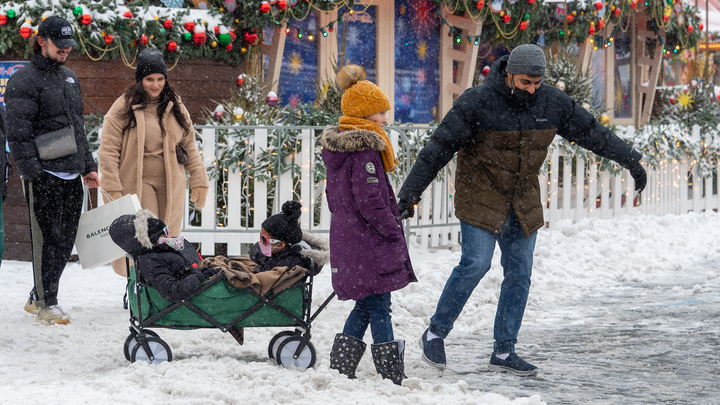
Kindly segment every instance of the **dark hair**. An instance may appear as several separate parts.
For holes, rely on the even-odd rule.
[[[30,41],[31,47],[31,54],[36,55],[41,55],[42,53],[42,48],[39,43],[38,38],[40,36],[34,35],[36,36],[31,37]]]
[[[157,115],[162,135],[165,135],[165,129],[163,125],[163,115],[167,106],[171,101],[173,102],[172,113],[180,125],[187,133],[192,130],[190,123],[185,116],[180,106],[179,98],[173,88],[166,80],[165,85],[158,98],[158,102]],[[123,135],[137,125],[133,108],[136,105],[141,105],[142,110],[147,107],[147,95],[141,81],[129,86],[125,93],[126,109],[124,114],[127,119],[127,123],[123,129]]]

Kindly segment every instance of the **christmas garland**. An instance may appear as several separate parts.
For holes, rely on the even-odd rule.
[[[539,0],[430,0],[439,5],[439,11],[444,10],[450,14],[466,16],[479,24],[483,23],[483,33],[475,37],[463,35],[462,30],[451,26],[449,35],[454,36],[457,42],[467,39],[468,43],[489,43],[493,45],[503,44],[511,48],[524,43],[537,43],[542,46],[557,41],[567,43],[571,41],[582,42],[589,38],[598,46],[608,47],[612,45],[614,35],[620,30],[625,31],[629,28],[630,19],[635,13],[644,12],[647,17],[649,27],[657,32],[666,53],[678,53],[682,50],[694,47],[700,38],[704,27],[699,17],[697,8],[685,5],[679,0],[617,0],[580,2],[576,1],[545,3]],[[614,27],[610,31],[605,27]],[[659,36],[664,32],[664,38]]]
[[[30,0],[10,2],[0,5],[0,54],[14,53],[27,59],[30,49],[28,39],[37,32],[37,28],[43,19],[51,15],[58,15],[70,21],[75,27],[75,38],[79,45],[78,53],[94,60],[121,58],[128,64],[132,64],[135,56],[143,47],[152,47],[162,50],[169,60],[181,58],[213,58],[225,60],[233,65],[238,65],[252,54],[261,42],[263,29],[287,22],[306,18],[311,11],[328,11],[346,4],[352,5],[353,1],[257,0],[242,1],[228,0],[137,0],[133,1],[115,0]]]

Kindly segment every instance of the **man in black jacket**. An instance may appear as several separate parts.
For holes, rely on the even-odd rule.
[[[2,202],[4,202],[7,192],[7,184],[9,174],[8,159],[6,148],[6,139],[5,110],[0,106],[0,142],[2,149],[0,152],[0,225],[0,263],[1,265],[4,252],[4,224],[2,208]]]
[[[71,318],[58,304],[59,280],[72,252],[82,206],[83,182],[89,187],[98,187],[97,169],[85,136],[83,121],[83,105],[79,80],[71,70],[63,65],[75,44],[72,25],[61,17],[50,16],[39,25],[37,36],[33,38],[33,54],[31,63],[17,71],[8,81],[6,89],[7,122],[9,146],[22,180],[24,194],[28,202],[32,243],[34,287],[25,306],[26,311],[37,314],[37,321],[46,324],[68,324]]]
[[[455,181],[455,214],[461,220],[462,250],[461,260],[446,283],[429,326],[420,339],[424,361],[441,368],[446,364],[444,341],[475,287],[490,268],[496,242],[500,246],[504,274],[494,325],[494,348],[488,368],[492,371],[507,371],[524,376],[535,375],[538,369],[515,354],[515,345],[528,297],[534,248],[538,229],[544,225],[538,176],[547,154],[547,148],[557,134],[599,155],[613,160],[629,170],[639,193],[646,185],[646,173],[639,161],[642,156],[596,120],[585,110],[559,89],[542,83],[546,65],[544,51],[536,45],[522,45],[494,63],[485,84],[469,89],[458,98],[420,154],[398,195],[403,218],[412,217],[423,192],[443,167],[458,153]]]

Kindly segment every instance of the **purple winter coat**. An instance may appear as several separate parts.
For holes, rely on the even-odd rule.
[[[383,167],[380,152],[385,146],[379,134],[366,130],[339,131],[339,127],[330,127],[324,131],[322,141],[323,148],[322,156],[327,168],[327,180],[326,195],[331,216],[330,239],[330,258],[333,288],[340,300],[359,300],[371,294],[387,293],[404,287],[411,282],[417,281],[412,268],[402,227],[400,213],[395,196]]]

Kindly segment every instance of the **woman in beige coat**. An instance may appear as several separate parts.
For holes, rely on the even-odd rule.
[[[99,156],[100,186],[113,200],[127,194],[137,194],[142,207],[151,211],[167,224],[173,237],[177,237],[181,233],[188,173],[191,192],[190,202],[195,202],[198,208],[204,207],[209,185],[206,169],[196,145],[195,134],[188,111],[167,81],[167,69],[160,52],[149,47],[140,53],[136,73],[136,84],[129,87],[125,93],[116,100],[104,118],[100,143]],[[112,263],[117,274],[125,275],[124,258]]]

